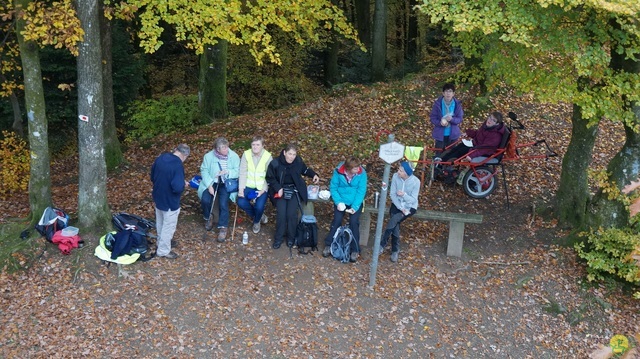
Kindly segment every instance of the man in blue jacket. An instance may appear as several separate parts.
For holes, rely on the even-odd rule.
[[[366,192],[367,184],[367,175],[365,170],[360,164],[358,159],[351,157],[346,161],[341,163],[335,168],[330,184],[330,190],[334,203],[334,215],[330,230],[325,239],[325,247],[323,251],[323,256],[327,257],[331,255],[331,245],[334,236],[337,230],[342,224],[345,212],[350,214],[349,221],[349,226],[353,234],[354,238],[351,245],[351,254],[350,261],[355,262],[360,252],[359,243],[359,220]]]
[[[180,144],[172,153],[166,152],[160,155],[155,161],[151,169],[151,180],[153,184],[152,196],[155,204],[157,238],[157,256],[172,259],[179,257],[175,252],[171,251],[171,242],[176,229],[178,218],[180,211],[180,199],[185,187],[190,184],[185,180],[183,163],[190,154],[190,149],[188,145],[184,144]]]

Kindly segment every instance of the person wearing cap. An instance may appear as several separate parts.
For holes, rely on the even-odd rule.
[[[239,187],[237,204],[252,220],[253,225],[252,229],[254,233],[259,233],[261,228],[261,223],[266,224],[268,219],[264,212],[268,196],[268,185],[266,181],[266,176],[267,168],[272,160],[272,154],[264,149],[264,138],[261,136],[253,136],[251,144],[251,149],[245,151],[242,156],[240,163],[239,176]]]
[[[434,127],[432,132],[432,136],[435,141],[435,147],[439,149],[443,149],[451,143],[455,142],[459,138],[461,134],[459,126],[462,123],[464,114],[461,102],[455,98],[455,86],[451,83],[446,83],[442,89],[442,95],[434,102],[430,116],[430,121]],[[437,151],[435,155],[439,155],[441,151]]]
[[[342,224],[345,213],[349,213],[349,226],[354,236],[354,240],[351,243],[351,254],[350,261],[355,262],[360,252],[359,243],[359,219],[362,212],[362,205],[365,197],[367,185],[367,174],[365,170],[361,165],[358,159],[352,157],[341,163],[334,169],[330,184],[330,190],[334,203],[334,214],[330,229],[325,239],[325,247],[323,251],[323,256],[327,257],[331,255],[331,245],[334,236],[337,230]]]
[[[174,259],[179,256],[171,250],[171,242],[176,229],[178,218],[180,211],[180,200],[185,187],[189,186],[189,182],[185,181],[183,164],[191,152],[188,145],[180,143],[172,153],[167,152],[160,155],[153,163],[150,174],[151,180],[153,184],[152,195],[155,206],[155,211],[157,238],[157,249],[156,253],[158,257],[164,257],[170,259]]]
[[[418,206],[418,198],[421,185],[420,181],[417,177],[413,175],[413,168],[408,161],[401,162],[397,172],[393,175],[390,188],[390,195],[392,202],[389,212],[389,218],[380,243],[380,253],[382,253],[390,237],[392,246],[391,261],[395,263],[398,261],[399,251],[400,225],[402,222],[416,213]]]

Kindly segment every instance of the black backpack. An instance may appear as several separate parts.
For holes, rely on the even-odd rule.
[[[107,249],[112,252],[112,260],[121,255],[139,253],[141,261],[146,261],[153,258],[156,254],[147,255],[149,248],[149,243],[148,238],[158,238],[148,232],[155,229],[155,222],[137,215],[122,212],[113,214],[112,218],[112,222],[118,233],[114,236],[114,242],[111,249],[109,243],[105,242]]]
[[[296,230],[295,241],[295,245],[297,246],[299,253],[304,254],[308,254],[312,251],[317,251],[318,236],[317,233],[318,230],[315,216],[311,215],[303,215],[301,221],[298,225]],[[305,248],[309,248],[309,250],[305,251]]]

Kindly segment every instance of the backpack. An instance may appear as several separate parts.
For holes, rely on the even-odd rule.
[[[308,254],[312,252],[310,251],[318,250],[317,246],[318,240],[316,218],[312,215],[303,215],[300,222],[297,227],[296,231],[295,240],[295,244],[298,248],[299,253],[304,254]],[[306,247],[311,248],[307,251],[303,250]]]
[[[43,236],[47,239],[51,243],[54,233],[67,227],[68,226],[69,216],[62,210],[57,208],[51,207],[47,207],[43,212],[42,216],[38,223],[34,228]]]
[[[331,253],[334,258],[339,260],[343,263],[347,263],[350,261],[351,249],[351,244],[354,240],[354,236],[351,230],[347,224],[338,228],[335,233],[331,244]]]
[[[93,254],[102,260],[109,262],[108,265],[112,262],[119,264],[131,264],[137,261],[141,257],[141,253],[124,254],[112,259],[112,251],[115,245],[116,240],[115,236],[119,232],[114,231],[107,233],[100,238],[100,241]]]
[[[143,236],[154,237],[148,234],[149,230],[155,229],[155,222],[144,218],[140,216],[123,212],[112,214],[112,222],[117,231],[131,230],[140,234]]]

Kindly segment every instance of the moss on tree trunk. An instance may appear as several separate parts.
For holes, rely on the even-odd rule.
[[[227,62],[227,41],[221,40],[215,45],[206,46],[205,50],[200,59],[199,88],[199,105],[203,123],[210,123],[218,119],[224,119],[229,117],[226,86]]]

